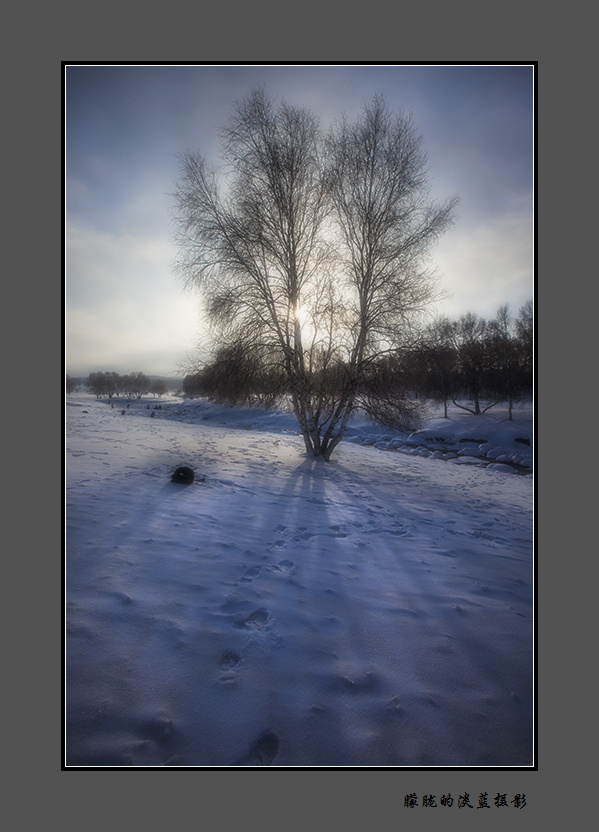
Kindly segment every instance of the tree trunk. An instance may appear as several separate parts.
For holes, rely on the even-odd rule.
[[[356,386],[352,384],[351,389],[347,391],[330,420],[329,425],[321,444],[321,451],[325,461],[329,461],[333,451],[342,439],[346,429],[349,419],[354,407],[356,392]]]
[[[312,453],[313,449],[312,440],[308,426],[305,409],[298,395],[292,392],[292,397],[294,413],[296,418],[308,453]]]

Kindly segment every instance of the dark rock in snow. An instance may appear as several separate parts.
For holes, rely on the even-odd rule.
[[[176,469],[171,478],[172,482],[184,484],[191,484],[194,480],[194,473],[192,469],[185,466],[181,466]]]

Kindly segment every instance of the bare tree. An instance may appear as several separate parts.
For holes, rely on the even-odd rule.
[[[151,383],[148,377],[142,372],[138,371],[121,377],[121,390],[127,397],[131,399],[135,397],[139,399],[151,389]]]
[[[514,323],[518,352],[519,362],[527,389],[532,392],[534,377],[534,308],[532,300],[528,300],[520,309]]]
[[[420,371],[420,376],[416,381],[416,388],[432,400],[443,404],[444,418],[448,419],[448,409],[449,401],[456,392],[456,385],[458,380],[457,363],[457,353],[453,341],[454,325],[448,317],[439,317],[425,327],[420,341],[414,351],[414,362]]]
[[[405,346],[408,320],[432,301],[434,280],[422,263],[431,245],[451,221],[454,199],[439,208],[428,201],[427,179],[421,142],[409,118],[393,118],[379,98],[366,107],[356,126],[344,122],[324,140],[316,120],[308,111],[281,104],[277,110],[261,89],[236,106],[234,116],[222,133],[225,168],[218,173],[195,151],[181,155],[181,176],[175,196],[181,258],[178,265],[187,283],[204,289],[207,313],[220,346],[236,344],[243,350],[268,353],[284,371],[292,404],[308,452],[328,459],[341,438],[367,379],[369,365],[385,354]]]
[[[241,344],[235,343],[218,348],[213,359],[204,363],[202,367],[184,379],[185,389],[188,395],[204,395],[216,401],[232,405],[249,405],[258,404],[269,407],[283,402],[286,391],[286,379],[279,366],[270,363],[268,355],[260,354],[257,350],[247,351]]]
[[[508,403],[508,420],[513,420],[513,408],[516,401],[520,398],[523,391],[522,374],[519,364],[517,342],[514,332],[514,323],[508,303],[498,308],[495,318],[489,322],[488,337],[489,341],[491,385],[497,396]]]
[[[168,388],[167,382],[163,379],[155,379],[150,381],[150,391],[154,396],[158,396],[160,397],[167,393]]]
[[[484,414],[502,400],[502,394],[498,392],[497,385],[492,372],[493,353],[490,335],[491,329],[488,321],[470,312],[463,315],[453,324],[452,331],[458,366],[458,377],[456,393],[452,398],[453,403],[459,408],[475,415]],[[459,392],[470,400],[468,404],[459,403],[456,399]]]
[[[228,127],[222,133],[224,155],[229,168],[220,189],[217,175],[195,151],[181,156],[182,177],[175,195],[181,232],[179,240],[185,255],[181,267],[187,282],[204,288],[207,312],[221,343],[240,345],[244,350],[267,349],[276,353],[288,379],[293,407],[308,451],[318,446],[316,417],[313,411],[302,331],[302,298],[315,297],[322,279],[320,270],[325,268],[325,250],[320,232],[327,206],[325,186],[319,156],[318,125],[308,112],[283,105],[277,112],[262,91],[255,91],[247,101],[240,102]]]
[[[121,378],[117,372],[95,372],[90,374],[86,380],[86,384],[91,393],[96,394],[97,398],[106,395],[110,398],[117,393],[121,384]]]
[[[344,340],[349,354],[347,378],[343,395],[323,437],[323,452],[327,458],[342,437],[365,380],[371,373],[371,365],[383,355],[402,351],[411,345],[410,322],[435,299],[435,278],[425,265],[431,246],[451,222],[456,197],[439,206],[430,201],[426,158],[422,150],[422,140],[416,130],[411,116],[392,116],[381,97],[365,105],[361,119],[351,126],[344,119],[328,138],[331,191],[334,218],[340,241],[345,270]],[[396,408],[399,422],[403,420],[402,413],[412,416],[416,408],[406,399],[403,409],[398,396]]]

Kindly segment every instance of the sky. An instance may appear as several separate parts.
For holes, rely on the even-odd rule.
[[[194,357],[202,326],[200,298],[184,288],[173,267],[177,255],[172,215],[181,151],[197,149],[209,160],[218,161],[218,130],[231,118],[234,102],[246,97],[255,86],[263,86],[272,98],[311,109],[325,128],[344,113],[351,119],[359,115],[365,102],[382,93],[392,111],[411,112],[424,143],[433,199],[440,201],[458,195],[455,223],[430,252],[445,299],[430,312],[455,318],[468,311],[490,319],[504,303],[515,314],[534,294],[534,67],[529,64],[356,64],[323,65],[313,64],[71,64],[64,67],[64,328],[65,372],[78,378],[94,371],[136,372],[173,377],[183,375]]]

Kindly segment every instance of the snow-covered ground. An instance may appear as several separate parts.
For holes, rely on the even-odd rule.
[[[416,767],[533,766],[534,714],[533,420],[531,406],[516,409],[512,422],[500,408],[476,417],[453,408],[447,421],[437,411],[416,435],[393,433],[356,420],[329,463],[307,457],[292,415],[167,397],[111,404],[83,392],[68,395],[65,410],[65,742],[67,766],[144,767]],[[192,466],[197,479],[188,487],[169,482],[178,465]]]

